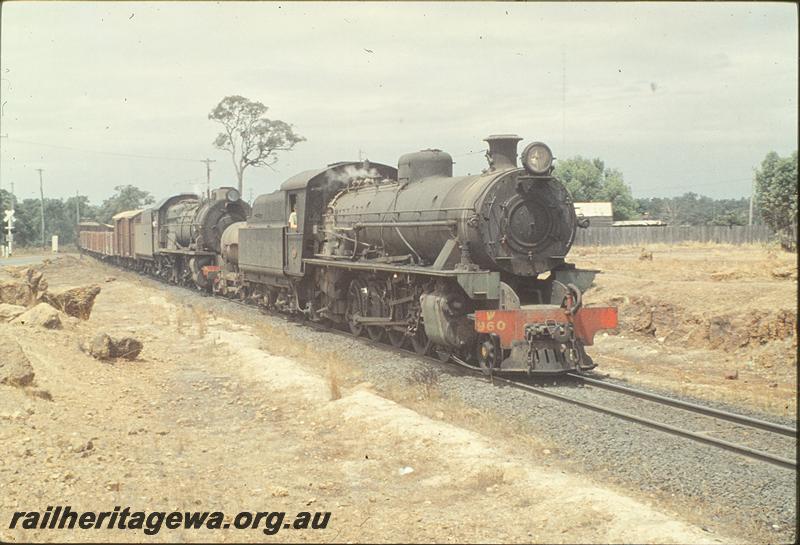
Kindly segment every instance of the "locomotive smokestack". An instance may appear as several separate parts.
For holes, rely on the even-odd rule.
[[[517,167],[517,143],[523,139],[515,134],[506,134],[504,135],[490,135],[485,140],[489,145],[487,156],[491,170],[503,170]]]

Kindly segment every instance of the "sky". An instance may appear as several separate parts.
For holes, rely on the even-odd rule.
[[[784,156],[798,148],[798,7],[790,3],[382,3],[2,2],[0,37],[0,188],[14,183],[17,198],[38,197],[40,168],[46,197],[69,197],[79,192],[99,204],[117,185],[134,184],[158,197],[205,189],[207,157],[212,159],[212,186],[236,185],[230,154],[212,146],[219,128],[207,115],[224,96],[241,95],[268,105],[270,117],[291,123],[306,140],[280,156],[275,167],[246,170],[244,197],[270,192],[296,172],[361,157],[393,165],[402,153],[435,147],[453,154],[455,174],[478,173],[485,165],[483,137],[498,133],[518,133],[526,142],[544,140],[558,157],[597,157],[623,174],[635,197],[672,196],[691,191],[720,198],[749,196],[754,171],[771,149]]]

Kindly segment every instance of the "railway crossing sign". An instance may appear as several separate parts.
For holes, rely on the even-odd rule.
[[[11,209],[13,210],[6,210],[4,216],[4,223],[7,223],[10,228],[16,220],[14,216],[15,214],[15,210]]]

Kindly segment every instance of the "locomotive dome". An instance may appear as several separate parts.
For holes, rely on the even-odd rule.
[[[444,177],[453,177],[453,160],[451,155],[438,149],[427,149],[421,151],[402,155],[398,162],[398,179],[401,183],[406,182],[414,182],[426,178],[435,176]]]

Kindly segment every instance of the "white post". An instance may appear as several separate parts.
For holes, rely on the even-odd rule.
[[[57,235],[53,235],[51,241],[52,253],[58,253],[58,237]]]
[[[7,238],[8,243],[7,256],[10,257],[13,251],[13,235],[12,231],[15,220],[15,211],[13,207],[13,195],[12,198],[12,207],[10,210],[6,210],[4,220],[7,226],[7,231],[8,235]]]

